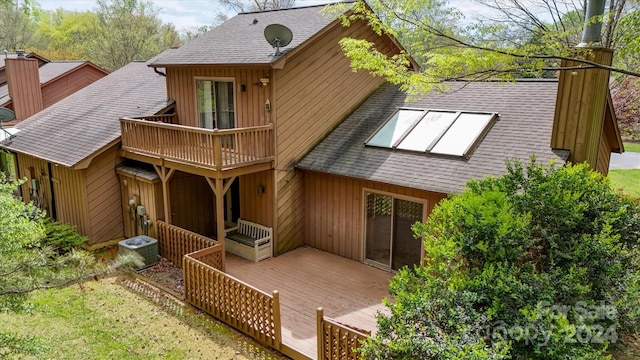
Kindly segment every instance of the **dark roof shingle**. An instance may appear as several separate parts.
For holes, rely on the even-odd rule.
[[[290,44],[281,48],[281,53],[285,54],[302,44],[331,23],[337,19],[324,16],[321,12],[323,5],[258,12],[241,13],[177,49],[171,49],[160,54],[148,62],[150,66],[193,65],[223,65],[227,64],[264,65],[271,64],[282,56],[275,56],[275,49],[265,40],[264,33],[265,27],[271,24],[280,24],[289,28],[294,33]]]
[[[317,146],[298,164],[299,168],[364,179],[443,193],[457,193],[463,189],[467,181],[473,178],[480,179],[489,175],[500,176],[505,172],[505,160],[516,158],[527,162],[532,153],[543,163],[553,159],[563,164],[569,154],[565,151],[551,151],[550,142],[558,81],[545,80],[508,83],[485,82],[462,85],[458,83],[448,83],[454,90],[443,94],[434,92],[410,101],[409,97],[390,84],[385,85],[367,100]],[[365,147],[364,143],[398,107],[402,106],[444,110],[498,112],[499,117],[468,159],[380,148]]]
[[[120,137],[120,128],[119,119],[124,116],[148,115],[156,113],[166,106],[166,86],[164,77],[156,73],[142,62],[134,62],[116,71],[21,122],[16,126],[20,131],[15,138],[0,145],[9,150],[29,155],[62,165],[72,167]]]

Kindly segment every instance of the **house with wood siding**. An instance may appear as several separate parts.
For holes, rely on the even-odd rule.
[[[154,77],[153,82],[111,91],[131,91],[142,96],[117,112],[105,111],[109,104],[101,103],[101,110],[76,115],[77,126],[94,125],[94,115],[113,126],[113,116],[121,117],[118,132],[113,127],[99,144],[83,151],[67,144],[55,160],[47,156],[48,143],[35,157],[69,169],[85,171],[75,188],[52,188],[54,197],[80,188],[85,194],[66,207],[81,209],[73,220],[96,244],[144,233],[154,236],[158,220],[219,240],[240,218],[273,228],[274,257],[304,245],[387,269],[420,262],[422,255],[421,243],[411,235],[410,223],[425,220],[435,205],[448,194],[460,191],[468,179],[503,174],[506,159],[528,160],[534,154],[540,162],[589,162],[594,169],[607,173],[610,151],[623,151],[602,70],[589,70],[555,80],[526,80],[509,83],[448,83],[453,91],[410,99],[396,88],[365,72],[353,72],[337,41],[347,36],[367,39],[389,56],[404,50],[393,37],[375,34],[364,21],[344,28],[338,19],[323,16],[321,5],[283,10],[242,13],[180,48],[168,50],[148,62],[146,68],[136,63],[136,74]],[[292,30],[292,42],[276,51],[263,37],[266,26],[279,23]],[[27,156],[36,137],[28,138],[26,129],[4,148]],[[93,184],[88,177],[91,165],[103,172],[97,178],[110,179],[110,185]],[[595,82],[595,92],[577,91],[584,82]],[[104,229],[118,229],[93,238],[93,226]],[[98,129],[82,141],[86,145],[103,133]],[[576,111],[575,103],[590,103],[591,109]],[[124,94],[113,94],[112,104],[127,98]],[[23,160],[23,177],[34,166]],[[53,117],[38,117],[40,123],[53,123]],[[137,215],[139,205],[145,207],[145,216]],[[80,217],[87,209],[92,209],[92,215]],[[602,62],[607,62],[606,50],[602,50]],[[97,225],[109,218],[110,225]],[[26,183],[23,194],[32,191]],[[35,120],[29,131],[35,133]],[[112,207],[91,206],[105,203]]]
[[[171,106],[166,100],[164,77],[152,71],[142,62],[134,62],[98,80],[17,124],[18,133],[14,138],[0,142],[0,147],[14,155],[18,178],[27,180],[21,187],[21,195],[25,201],[32,202],[42,209],[53,219],[76,226],[79,233],[88,237],[90,245],[103,244],[115,239],[122,239],[124,235],[123,224],[128,214],[123,212],[120,200],[121,187],[115,167],[122,162],[119,152],[120,136],[119,118],[126,115],[137,114],[143,115],[160,113]],[[144,176],[139,177],[144,182]]]

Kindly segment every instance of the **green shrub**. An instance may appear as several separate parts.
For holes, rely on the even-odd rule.
[[[46,235],[40,242],[40,247],[51,247],[57,254],[64,254],[69,252],[73,249],[76,249],[87,242],[87,238],[77,233],[75,227],[47,219],[44,223],[45,227]]]
[[[612,189],[607,180],[584,165],[540,166],[533,161],[525,167],[519,162],[507,163],[508,172],[502,177],[470,182],[462,194],[451,196],[436,207],[426,223],[413,225],[416,234],[424,237],[426,261],[422,267],[401,270],[393,280],[389,290],[396,302],[386,302],[391,314],[378,316],[379,332],[365,344],[363,351],[367,358],[394,359],[408,358],[435,359],[606,359],[614,344],[621,344],[620,336],[637,333],[640,316],[640,266],[638,248],[640,237],[640,205],[637,199],[624,196]]]

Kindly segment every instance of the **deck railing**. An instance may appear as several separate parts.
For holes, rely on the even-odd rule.
[[[182,267],[183,257],[187,254],[195,252],[199,250],[210,249],[206,263],[218,269],[224,269],[222,262],[222,245],[216,241],[207,237],[167,223],[163,221],[157,221],[157,227],[159,255],[172,262],[177,266]]]
[[[183,262],[185,300],[191,304],[197,307],[229,325],[234,327],[262,343],[279,351],[282,342],[279,295],[276,290],[271,295],[261,291],[207,264],[203,261],[208,255],[209,248],[186,255]]]
[[[341,324],[332,319],[324,317],[322,308],[316,309],[317,327],[317,335],[318,347],[317,360],[347,360],[360,359],[361,357],[357,350],[362,346],[362,343],[370,333],[365,331],[359,331]]]
[[[127,118],[121,118],[122,149],[185,163],[209,167],[218,170],[263,162],[273,159],[273,125],[268,125],[245,128],[223,129],[204,129],[166,123]]]
[[[148,115],[146,116],[134,117],[134,119],[141,120],[149,121],[158,122],[169,124],[177,124],[177,114],[163,114],[161,115]]]

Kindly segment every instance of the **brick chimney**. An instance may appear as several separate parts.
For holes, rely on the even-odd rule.
[[[40,83],[39,74],[39,63],[37,59],[29,59],[24,57],[24,52],[18,52],[18,57],[15,59],[5,59],[5,67],[9,92],[13,105],[13,109],[16,115],[16,120],[21,121],[38,112],[44,108]]]
[[[554,122],[551,143],[551,148],[570,150],[569,162],[576,163],[588,162],[593,169],[598,169],[598,156],[601,149],[609,80],[609,71],[604,69],[590,66],[578,61],[562,60],[561,67],[566,70],[560,70]],[[605,65],[612,65],[613,50],[601,47],[600,42],[601,23],[588,20],[593,17],[602,15],[604,11],[604,0],[589,0],[582,42],[578,46],[582,51],[575,57]],[[585,69],[576,69],[580,67]]]

